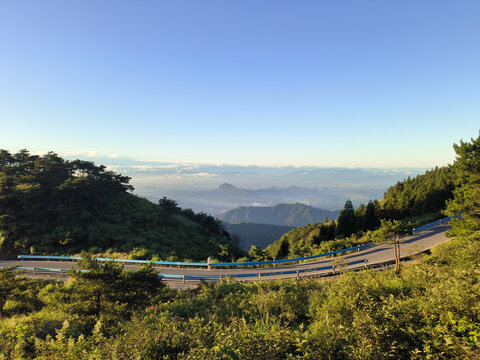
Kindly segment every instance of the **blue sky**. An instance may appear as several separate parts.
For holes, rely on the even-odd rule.
[[[281,0],[263,1],[118,1],[48,1],[0,0],[0,147],[13,151],[23,148],[36,152],[52,150],[61,154],[89,151],[105,155],[122,155],[142,160],[234,164],[384,167],[431,167],[451,163],[454,158],[452,143],[478,136],[480,124],[480,1],[285,1]]]

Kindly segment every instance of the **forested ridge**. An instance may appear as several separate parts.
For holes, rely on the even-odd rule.
[[[458,177],[457,164],[433,169],[415,177],[406,179],[390,187],[380,201],[373,200],[354,209],[352,202],[347,200],[336,221],[326,221],[296,228],[285,234],[279,239],[266,248],[264,254],[265,258],[281,258],[313,255],[354,246],[371,240],[371,232],[379,227],[382,219],[391,220],[400,220],[405,233],[414,228],[443,216],[442,211],[446,208],[448,200],[453,198],[455,189],[461,186],[464,181]]]
[[[418,175],[412,179],[409,178],[389,188],[380,203],[381,207],[381,215],[385,218],[394,218],[401,219],[411,216],[419,216],[431,213],[437,213],[444,209],[446,201],[453,197],[453,191],[457,185],[461,185],[461,179],[455,178],[455,174],[452,166],[444,166],[446,167],[436,168],[431,170],[422,175]]]
[[[97,166],[91,162],[78,160],[68,161],[51,152],[43,156],[31,155],[26,149],[14,154],[2,149],[0,155],[0,253],[71,254],[86,250],[92,253],[109,252],[118,252],[135,257],[150,258],[203,260],[210,255],[227,259],[241,254],[222,227],[213,217],[202,213],[198,214],[189,209],[181,210],[173,200],[162,198],[157,205],[132,194],[133,187],[129,184],[130,178],[107,171],[105,166]]]

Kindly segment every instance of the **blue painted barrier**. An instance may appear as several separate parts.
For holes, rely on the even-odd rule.
[[[239,274],[219,275],[190,275],[168,274],[158,274],[159,277],[163,279],[170,279],[193,280],[200,280],[230,278],[234,279],[237,278],[259,278],[271,276],[286,275],[291,275],[318,271],[331,269],[334,273],[337,266],[333,265],[326,266],[313,268],[293,270],[281,271],[265,272],[257,273]],[[344,266],[348,266],[360,264],[367,264],[368,262],[366,258],[361,260],[354,261],[347,263],[345,263]]]
[[[253,262],[233,263],[212,263],[211,267],[228,266],[234,267],[251,266],[262,265],[277,264],[302,261],[347,252],[361,249],[362,244],[354,247],[343,249],[321,254],[298,258],[278,260]],[[138,260],[104,258],[103,258],[96,258],[97,261],[111,261],[125,263],[144,264],[151,263],[155,265],[191,266],[204,267],[209,265],[205,262],[176,262],[160,261]],[[81,257],[67,256],[54,256],[32,255],[18,255],[18,259],[22,260],[27,259],[33,259],[58,260],[81,260]]]
[[[276,271],[256,273],[221,275],[193,275],[171,274],[158,274],[159,277],[166,280],[172,280],[176,279],[185,280],[220,279],[225,278],[259,278],[271,276],[288,275],[312,272],[331,269],[335,273],[336,266],[334,265],[296,270]],[[69,271],[65,269],[51,268],[20,267],[17,267],[13,270],[22,270],[36,272],[34,271],[61,273]],[[363,259],[343,264],[346,266],[354,265],[363,263],[367,264],[368,260],[367,259]],[[81,270],[85,272],[89,270]],[[0,268],[4,268],[1,265]]]
[[[418,228],[412,230],[412,233],[415,234],[418,232],[423,231],[431,227],[432,227],[449,222],[453,217],[454,216],[450,216],[450,217],[443,218],[428,224],[421,226]]]
[[[50,260],[79,260],[83,259],[81,257],[71,256],[65,256],[39,255],[18,255],[18,259],[22,260],[25,259],[41,259],[49,261]]]
[[[322,257],[342,253],[349,251],[359,250],[362,245],[357,246],[353,247],[321,254],[298,258],[278,260],[268,261],[251,262],[237,263],[213,263],[212,266],[246,266],[259,265],[276,264],[302,261]]]
[[[361,249],[362,245],[353,247],[321,254],[298,258],[278,260],[266,261],[235,263],[212,263],[211,266],[216,267],[226,266],[233,267],[254,266],[280,264],[303,261],[352,251]],[[180,262],[160,261],[138,260],[104,258],[95,258],[99,261],[111,261],[129,264],[144,264],[151,263],[155,265],[187,266],[202,267],[206,267],[209,265],[205,262]],[[74,256],[28,255],[18,255],[18,259],[22,260],[27,259],[61,260],[80,260],[83,258]],[[413,234],[422,231],[431,227],[445,223],[451,220],[452,216],[438,220],[432,223],[424,225],[416,229],[412,230]],[[461,215],[457,215],[454,217],[458,217]]]

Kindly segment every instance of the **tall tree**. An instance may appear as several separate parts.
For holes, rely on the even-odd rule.
[[[365,231],[366,229],[366,212],[367,208],[365,204],[361,203],[354,212],[356,220],[356,230]]]
[[[343,208],[340,213],[338,218],[338,222],[336,230],[336,236],[342,236],[347,237],[355,233],[356,229],[356,221],[354,208],[351,200],[347,200]]]
[[[461,185],[454,190],[454,198],[447,202],[447,207],[446,214],[453,215],[461,213],[462,220],[453,220],[453,230],[457,233],[476,231],[480,231],[480,131],[479,137],[468,142],[460,141],[459,145],[455,144],[454,149],[457,155],[456,159],[453,165],[454,170],[458,177]]]
[[[380,224],[377,213],[376,207],[374,202],[373,201],[369,201],[369,202],[366,209],[365,216],[365,230],[372,230],[376,228]],[[376,202],[378,206],[378,201],[376,201]]]
[[[394,244],[395,268],[395,272],[398,274],[400,271],[400,250],[399,235],[401,234],[402,230],[401,226],[401,222],[397,220],[388,220],[382,219],[380,228],[377,231],[377,236],[381,242],[392,243]]]

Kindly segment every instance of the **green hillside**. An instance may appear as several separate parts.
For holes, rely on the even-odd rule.
[[[408,216],[419,216],[431,213],[439,212],[445,208],[445,202],[449,199],[453,198],[453,191],[459,179],[455,180],[454,169],[450,166],[433,169],[412,179],[409,178],[389,188],[380,203],[382,208],[382,213],[385,218],[393,218],[402,219]]]
[[[335,222],[330,222],[328,223],[317,223],[296,228],[283,235],[280,239],[274,242],[265,249],[266,254],[275,259],[278,259],[286,257],[299,257],[313,254],[324,249],[319,247],[321,243],[334,238],[335,230]]]
[[[353,246],[370,240],[368,230],[373,230],[379,226],[381,219],[401,219],[405,231],[442,216],[442,211],[447,207],[447,202],[454,197],[455,190],[465,181],[459,174],[458,160],[455,165],[432,169],[421,175],[399,182],[388,189],[381,201],[372,201],[367,204],[361,204],[356,210],[349,199],[339,214],[337,221],[324,224],[320,223],[299,227],[285,234],[264,250],[268,256],[275,258],[306,256]]]
[[[95,253],[109,251],[136,254],[143,257],[156,256],[162,258],[204,260],[210,255],[228,259],[241,253],[231,242],[228,234],[213,217],[180,209],[174,201],[164,198],[157,204],[131,194],[132,187],[129,183],[129,178],[106,171],[105,166],[97,166],[90,162],[77,160],[68,162],[52,152],[43,156],[31,155],[25,150],[15,154],[2,150],[0,154],[0,253],[71,254],[85,250]]]

